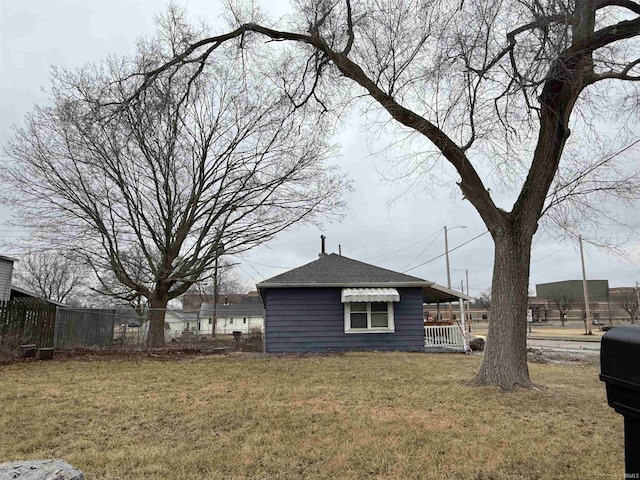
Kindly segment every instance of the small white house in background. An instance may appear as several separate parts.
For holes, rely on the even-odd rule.
[[[239,331],[246,334],[253,330],[264,331],[264,307],[259,297],[243,297],[239,303],[217,303],[215,315],[217,319],[216,326],[216,334],[231,334],[235,331]],[[199,313],[201,329],[200,333],[211,334],[214,314],[214,303],[203,303]]]
[[[13,271],[13,265],[16,260],[14,258],[2,255],[0,255],[0,304],[6,303],[10,300],[11,296],[11,287]]]
[[[165,314],[165,340],[167,341],[180,336],[187,332],[187,334],[199,334],[200,320],[198,317],[198,312],[186,312],[175,310],[167,310]]]

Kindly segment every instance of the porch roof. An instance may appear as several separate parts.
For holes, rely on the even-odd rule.
[[[456,291],[434,283],[432,285],[423,287],[423,303],[429,304],[440,303],[447,303],[461,300],[471,300],[471,298],[462,292]]]

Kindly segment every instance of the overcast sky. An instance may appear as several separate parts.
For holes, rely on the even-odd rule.
[[[353,181],[354,191],[347,199],[349,207],[342,223],[326,223],[320,228],[313,226],[298,226],[282,233],[272,242],[234,260],[240,262],[240,272],[251,284],[316,259],[320,249],[320,234],[327,236],[327,252],[337,252],[339,244],[345,256],[447,285],[442,226],[448,225],[452,285],[459,287],[465,269],[469,271],[470,291],[472,297],[490,287],[493,258],[492,240],[486,230],[482,221],[471,205],[452,187],[427,185],[397,199],[406,185],[383,180],[378,172],[385,169],[385,160],[370,153],[376,146],[368,145],[365,124],[355,115],[335,139],[341,146],[341,155],[334,161]],[[111,54],[119,55],[132,52],[136,38],[154,30],[154,16],[165,4],[150,0],[71,1],[53,0],[0,0],[0,145],[4,146],[11,135],[11,126],[20,122],[36,103],[46,102],[50,66],[78,67]],[[560,243],[541,233],[534,240],[530,284],[582,278],[578,245],[570,242]],[[608,279],[611,286],[629,286],[640,280],[640,238],[635,238],[631,249],[631,261],[609,256],[591,246],[586,246],[585,255],[588,279]],[[191,18],[214,25],[221,10],[218,2],[211,0],[185,2]],[[21,232],[3,224],[10,218],[10,211],[0,205],[0,240],[19,240]],[[510,196],[496,194],[495,198],[507,211],[511,209]],[[17,249],[8,250],[0,245],[0,253],[17,254]]]

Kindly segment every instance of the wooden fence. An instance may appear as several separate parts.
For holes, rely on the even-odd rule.
[[[18,339],[20,343],[29,344],[35,344],[37,348],[49,348],[53,347],[53,343],[56,313],[56,306],[49,303],[41,299],[25,298],[26,299],[18,298],[4,305],[0,304],[0,336],[6,337],[10,336],[14,336]]]

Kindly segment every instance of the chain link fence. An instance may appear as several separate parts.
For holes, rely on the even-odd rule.
[[[34,343],[38,348],[47,347],[62,349],[95,348],[93,347],[144,349],[148,347],[148,340],[150,311],[138,313],[132,309],[105,309],[56,307],[46,303],[24,302],[5,306],[0,313],[0,342],[4,339],[18,339],[11,344]],[[194,348],[202,349],[223,347],[255,351],[262,351],[263,321],[262,317],[224,317],[215,319],[201,315],[199,311],[165,310],[164,332],[165,344],[174,347]]]

